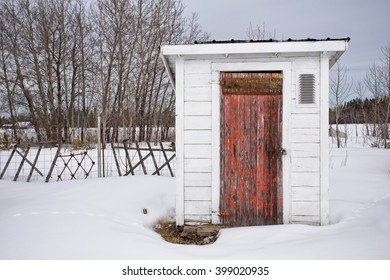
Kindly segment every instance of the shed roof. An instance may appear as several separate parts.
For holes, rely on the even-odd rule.
[[[177,58],[181,57],[193,59],[197,58],[200,59],[248,58],[271,57],[304,57],[317,56],[321,54],[329,54],[330,67],[332,67],[341,56],[347,49],[350,37],[346,38],[334,39],[329,38],[323,39],[314,39],[310,38],[304,39],[290,39],[282,41],[272,40],[247,41],[243,40],[194,42],[194,44],[180,45],[165,45],[161,47],[161,56],[168,72],[172,83],[174,86],[175,63]]]

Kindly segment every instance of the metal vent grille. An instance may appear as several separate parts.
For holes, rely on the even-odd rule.
[[[300,88],[299,99],[299,103],[302,104],[314,104],[315,102],[315,75],[313,74],[301,74],[299,77]]]

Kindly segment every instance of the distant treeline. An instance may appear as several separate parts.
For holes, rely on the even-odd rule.
[[[388,102],[387,98],[374,99],[374,98],[369,99],[367,98],[363,99],[359,98],[354,99],[349,101],[340,106],[340,114],[338,124],[354,124],[361,123],[359,124],[370,123],[379,123],[381,117],[384,117],[387,112]],[[329,120],[330,124],[336,124],[336,109],[332,107],[329,111]]]

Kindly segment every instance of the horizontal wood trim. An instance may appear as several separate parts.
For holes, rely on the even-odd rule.
[[[184,158],[186,158],[211,159],[212,151],[211,144],[207,145],[185,145],[184,148]]]
[[[208,129],[210,130],[185,130],[184,133],[184,141],[185,145],[198,144],[211,144],[212,140],[212,130]]]
[[[320,211],[319,212],[320,207],[320,203],[318,202],[297,202],[293,201],[292,204],[292,216],[309,215],[315,216],[318,215],[319,217]]]
[[[189,101],[184,103],[184,115],[187,116],[211,116],[211,109],[212,109],[210,100],[206,102],[202,101]]]
[[[206,224],[211,223],[211,215],[185,215],[185,223],[191,225],[191,224],[208,223]]]
[[[204,130],[211,129],[212,122],[211,121],[211,116],[185,116],[184,119],[184,129],[187,130],[195,130],[199,129]]]
[[[291,218],[291,222],[294,223],[304,223],[308,224],[319,225],[320,223],[320,216],[318,215],[311,215],[313,216],[305,215],[293,215]]]
[[[185,215],[211,215],[211,201],[185,201]]]
[[[291,186],[310,186],[319,187],[320,185],[320,176],[319,172],[309,173],[311,172],[294,173],[294,171],[291,175]]]
[[[166,45],[162,46],[162,54],[166,56],[179,56],[192,55],[190,56],[199,55],[208,55],[212,54],[214,57],[219,54],[224,57],[228,54],[238,54],[242,57],[246,56],[250,57],[254,54],[267,53],[265,54],[285,53],[299,53],[316,52],[320,53],[329,51],[330,52],[336,52],[334,51],[344,52],[347,48],[348,43],[344,40],[333,40],[331,41],[323,41],[285,42],[252,43],[212,44],[177,45]]]
[[[315,128],[319,128],[320,122],[320,115],[318,114],[293,114],[292,113],[291,118],[290,126],[292,130],[295,129],[305,129],[309,128],[311,129]]]
[[[212,185],[212,174],[211,172],[209,173],[184,173],[184,186],[187,187],[208,187]]]
[[[319,172],[320,168],[320,162],[319,158],[292,158],[292,171],[295,172]]]
[[[291,132],[291,143],[319,143],[320,141],[320,130],[318,129],[309,129],[305,128],[307,129],[292,129]]]
[[[211,187],[185,187],[184,192],[184,196],[186,201],[211,201]]]
[[[184,91],[184,101],[187,102],[192,101],[196,101],[211,102],[212,98],[211,90],[211,86],[203,87],[196,87],[198,88],[190,87],[186,87]]]
[[[212,169],[211,159],[184,159],[184,172],[187,173],[194,173],[198,172],[203,173],[211,173]]]
[[[293,67],[292,67],[295,71],[299,71],[300,72],[305,71],[309,73],[317,73],[319,68],[319,62],[318,57],[297,57],[292,61]]]
[[[306,201],[319,202],[320,200],[320,188],[318,187],[314,187],[311,186],[307,187],[292,187],[291,200],[294,201]]]
[[[184,70],[186,74],[200,74],[198,73],[207,74],[211,74],[211,64],[209,61],[201,60],[186,60],[185,63],[185,70]]]
[[[184,76],[186,88],[187,87],[199,87],[210,86],[211,84],[211,74],[209,73],[196,73],[188,74],[190,73],[185,73],[185,78]]]
[[[291,154],[292,158],[301,158],[314,157],[318,158],[320,154],[320,147],[319,143],[292,143],[291,146]]]

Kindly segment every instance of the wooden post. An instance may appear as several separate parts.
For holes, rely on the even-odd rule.
[[[46,177],[46,178],[45,182],[48,183],[50,179],[54,169],[56,163],[62,147],[61,143],[59,143],[58,146],[57,151],[53,160],[49,171]]]
[[[160,173],[158,169],[158,165],[156,161],[155,157],[153,153],[153,151],[149,142],[147,142],[148,148],[149,146],[150,154],[151,154],[154,165],[155,166],[157,175],[160,175]]]
[[[160,146],[163,153],[164,159],[165,157],[166,162],[165,164],[161,166],[161,168],[165,166],[166,165],[167,165],[169,170],[172,177],[174,177],[174,175],[171,167],[169,163],[175,156],[174,154],[169,160],[164,149],[162,142],[160,142]]]
[[[124,141],[123,144],[124,142],[124,147],[127,161],[129,165],[130,170],[127,172],[126,172],[125,176],[126,176],[131,173],[133,176],[134,174],[134,170],[132,166],[130,156],[128,151],[127,146],[128,141]]]
[[[22,155],[23,158],[20,164],[13,180],[13,181],[17,181],[18,178],[23,166],[30,149],[30,147],[27,147],[27,149],[24,155],[23,157]]]
[[[113,153],[115,161],[119,176],[122,176],[119,164],[115,150],[114,144],[111,142],[111,146]]]
[[[0,179],[2,179],[12,159],[16,151],[16,145],[15,145],[8,160],[7,161],[5,166],[1,174],[0,175]]]
[[[38,151],[36,155],[31,169],[29,175],[27,179],[27,182],[29,182],[31,178],[36,165],[41,151],[42,150],[42,146],[39,146]],[[40,175],[43,176],[43,174]]]
[[[16,154],[17,152],[21,157],[25,159],[26,162],[32,166],[33,166],[33,162],[32,164],[20,151],[16,150]],[[32,168],[35,169],[42,177],[43,175],[43,174],[40,170],[35,167]],[[31,148],[31,146],[26,146],[29,148]]]
[[[140,162],[141,163],[144,175],[147,175],[147,170],[145,165],[144,164],[142,154],[140,150],[140,148],[138,142],[136,141],[135,143],[137,150],[139,156]]]
[[[98,176],[100,179],[101,175],[101,129],[100,131],[101,123],[101,118],[102,117],[98,116],[97,132],[98,144],[98,148],[97,146],[98,152],[97,150],[98,162]]]

